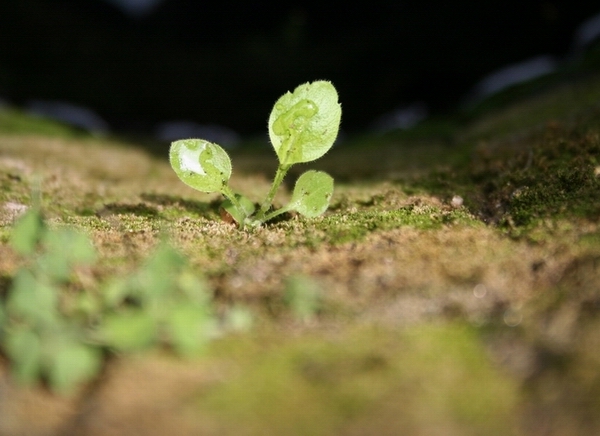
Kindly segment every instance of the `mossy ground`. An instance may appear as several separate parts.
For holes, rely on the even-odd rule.
[[[600,115],[598,78],[590,78],[485,114],[464,125],[440,122],[416,132],[364,138],[337,146],[315,166],[330,172],[337,181],[330,211],[313,221],[294,215],[252,231],[241,231],[220,219],[218,197],[196,193],[178,180],[166,161],[125,142],[42,131],[34,135],[8,128],[0,136],[0,292],[5,293],[19,261],[7,245],[11,225],[40,189],[44,213],[52,226],[72,225],[91,235],[101,258],[84,280],[88,287],[135,269],[165,234],[209,281],[218,306],[247,305],[255,314],[254,330],[215,340],[205,356],[191,361],[177,360],[164,349],[143,355],[111,357],[99,379],[69,398],[60,398],[40,388],[20,388],[7,376],[8,362],[0,362],[0,435],[245,434],[249,435],[414,434],[494,434],[571,435],[600,433],[600,229]],[[276,156],[265,148],[232,152],[234,189],[258,201],[267,192]],[[285,303],[284,292],[290,277],[306,277],[318,287],[322,301],[314,317],[300,322]],[[461,196],[465,203],[451,202],[454,196]]]

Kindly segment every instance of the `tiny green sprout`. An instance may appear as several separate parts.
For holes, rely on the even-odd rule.
[[[288,92],[279,98],[273,108],[268,121],[269,136],[279,163],[272,185],[264,200],[258,208],[247,198],[233,192],[229,186],[232,168],[228,154],[219,145],[200,139],[186,139],[173,142],[170,148],[170,163],[178,177],[187,185],[202,192],[210,193],[215,192],[221,193],[226,199],[222,207],[241,227],[258,226],[285,212],[293,211],[310,218],[321,215],[327,210],[333,191],[333,179],[327,174],[321,171],[308,171],[301,175],[296,183],[290,203],[276,210],[272,210],[273,199],[290,168],[295,164],[313,161],[323,156],[333,145],[338,134],[341,117],[341,106],[338,101],[338,93],[329,81],[316,81],[298,86],[293,92]]]

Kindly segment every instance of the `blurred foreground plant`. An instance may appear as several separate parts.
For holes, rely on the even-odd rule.
[[[249,314],[242,308],[234,308],[225,316],[229,323],[220,322],[213,309],[212,297],[206,282],[191,271],[184,257],[164,241],[138,270],[127,276],[115,278],[92,289],[86,288],[81,279],[98,258],[88,236],[67,227],[50,229],[43,220],[37,208],[31,208],[16,224],[12,232],[10,243],[13,249],[22,256],[23,265],[16,273],[4,299],[0,301],[0,351],[10,360],[12,373],[23,384],[32,384],[39,380],[45,380],[52,390],[61,393],[71,392],[78,384],[88,381],[100,372],[106,352],[136,352],[163,345],[180,355],[191,356],[202,353],[210,339],[229,329],[243,329],[249,327]]]

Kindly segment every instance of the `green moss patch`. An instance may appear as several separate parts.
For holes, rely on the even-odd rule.
[[[197,394],[196,409],[215,431],[207,434],[282,435],[385,434],[411,433],[426,434],[445,427],[452,434],[512,434],[515,423],[514,409],[517,405],[515,385],[490,365],[476,335],[470,329],[457,325],[421,326],[401,333],[377,328],[352,328],[323,337],[309,334],[281,341],[278,335],[270,335],[254,343],[250,350],[246,347],[236,364],[228,367],[231,377]]]

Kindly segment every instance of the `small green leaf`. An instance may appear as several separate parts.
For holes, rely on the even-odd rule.
[[[31,384],[35,382],[41,371],[41,341],[37,334],[26,327],[22,327],[9,331],[3,345],[8,356],[13,363],[13,371],[17,379],[21,382],[27,384]]]
[[[272,128],[274,133],[279,136],[285,136],[292,131],[302,132],[306,128],[313,117],[317,114],[318,110],[316,103],[307,99],[302,99],[284,112],[273,122]]]
[[[60,228],[46,232],[42,240],[46,253],[40,257],[39,264],[41,268],[47,275],[47,276],[59,281],[68,281],[72,273],[74,265],[85,265],[93,263],[96,258],[96,252],[90,240],[86,235],[71,228]]]
[[[101,294],[103,304],[111,308],[120,305],[131,293],[131,284],[132,280],[129,278],[123,278],[119,277],[111,280],[103,286]]]
[[[88,236],[72,228],[64,227],[46,233],[42,241],[46,249],[50,252],[55,253],[59,253],[72,264],[90,264],[94,262],[96,258],[96,254],[93,246]]]
[[[102,298],[99,294],[87,292],[81,292],[76,296],[74,304],[74,310],[78,313],[83,315],[87,318],[91,317],[95,317],[103,310]]]
[[[39,212],[36,208],[30,208],[17,222],[14,227],[11,234],[10,243],[14,250],[23,255],[28,255],[33,253],[36,247],[37,243],[41,237],[45,228],[42,218]]]
[[[194,355],[204,350],[209,340],[217,333],[218,329],[216,319],[206,306],[191,305],[185,302],[177,305],[172,308],[166,321],[166,326],[170,338],[171,344],[177,352],[183,355]]]
[[[35,277],[30,271],[22,269],[17,274],[13,281],[6,303],[7,311],[12,315],[16,316],[34,323],[41,323],[45,325],[50,325],[55,324],[58,316],[57,308],[58,306],[58,292],[54,287]]]
[[[170,162],[173,169],[179,178],[187,185],[202,192],[221,192],[231,176],[232,168],[230,159],[226,152],[220,146],[201,139],[187,139],[173,142],[170,148]]]
[[[53,390],[60,393],[69,393],[78,384],[89,380],[99,373],[101,362],[101,355],[99,350],[81,344],[73,343],[67,343],[52,352],[48,370],[49,383]]]
[[[161,242],[154,253],[145,261],[143,266],[135,275],[135,281],[136,287],[139,291],[138,296],[145,301],[160,298],[168,294],[173,288],[177,272],[184,266],[185,262],[184,256],[166,242]]]
[[[156,325],[155,321],[151,315],[141,310],[130,310],[130,311],[122,313],[108,315],[104,320],[98,331],[98,335],[100,340],[107,345],[122,351],[130,351],[141,350],[151,345],[156,340]]]
[[[240,194],[235,194],[236,199],[238,200],[239,204],[243,210],[243,215],[235,205],[228,199],[223,202],[221,207],[234,219],[237,224],[241,224],[245,222],[246,218],[250,217],[255,212],[256,208],[255,204],[248,198]]]
[[[281,164],[285,166],[297,163],[313,161],[324,155],[332,146],[337,136],[341,118],[341,107],[338,101],[338,95],[333,85],[327,81],[317,81],[298,86],[293,93],[288,92],[278,99],[274,106],[269,118],[269,133],[270,139]]]
[[[333,191],[333,178],[326,173],[321,171],[310,170],[301,175],[298,179],[295,186],[290,204],[287,207],[288,210],[295,210],[299,213],[307,217],[315,217],[321,215],[327,210]]]

